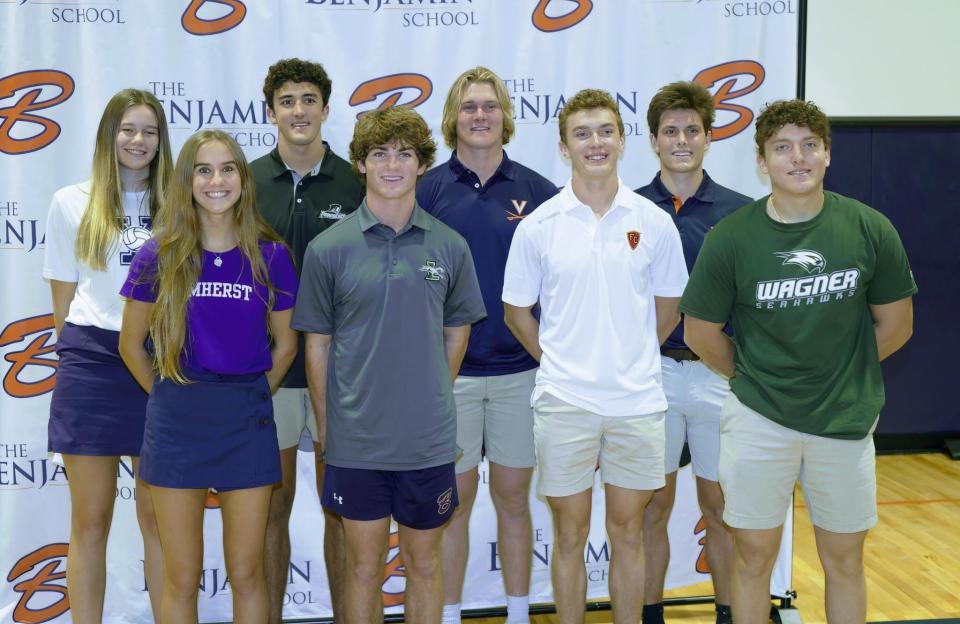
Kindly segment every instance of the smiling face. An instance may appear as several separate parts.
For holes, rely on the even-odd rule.
[[[672,109],[664,112],[661,116],[657,136],[650,135],[651,144],[660,161],[662,171],[680,174],[696,172],[702,169],[703,160],[710,143],[710,133],[705,131],[700,115],[692,109]]]
[[[321,126],[326,120],[329,113],[329,108],[324,101],[319,87],[311,83],[287,81],[274,92],[273,101],[267,110],[268,120],[277,125],[281,140],[293,145],[309,145],[320,136]]]
[[[158,121],[154,112],[148,105],[137,105],[127,108],[122,117],[115,144],[118,164],[121,168],[131,171],[140,171],[149,167],[156,155],[160,143]]]
[[[413,199],[418,177],[424,173],[426,166],[420,164],[414,149],[396,144],[386,144],[372,147],[363,162],[357,164],[360,173],[365,175],[368,200],[379,201],[390,201],[402,199]]]
[[[201,218],[218,217],[225,214],[232,214],[234,207],[239,200],[242,186],[241,178],[237,164],[231,151],[222,142],[214,140],[205,143],[198,148],[193,171],[192,189],[194,201]]]
[[[624,140],[619,131],[615,114],[607,108],[593,108],[573,112],[566,120],[566,127],[564,139],[560,144],[561,153],[571,160],[574,178],[601,179],[617,175],[617,161],[624,148]]]
[[[757,157],[758,165],[763,172],[769,175],[774,191],[785,195],[803,196],[822,193],[825,172],[830,163],[830,150],[825,145],[823,139],[812,132],[809,128],[788,124],[782,127],[765,142],[763,153]]]
[[[464,90],[457,116],[457,151],[469,150],[502,149],[503,123],[503,112],[492,84],[484,82],[474,82]]]

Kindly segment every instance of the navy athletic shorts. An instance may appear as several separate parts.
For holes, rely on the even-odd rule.
[[[456,485],[455,464],[451,462],[440,466],[416,470],[396,471],[348,468],[326,465],[321,503],[325,507],[349,520],[365,521],[381,519],[392,515],[399,524],[417,530],[426,530],[440,527],[448,521],[459,502]]]

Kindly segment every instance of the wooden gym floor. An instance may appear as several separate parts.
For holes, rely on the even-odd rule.
[[[911,455],[890,455],[878,457],[878,496],[880,523],[868,535],[865,560],[868,588],[868,622],[960,618],[960,464],[941,453]],[[824,592],[822,571],[817,557],[812,528],[799,489],[795,504],[793,585],[798,595],[795,604],[804,623],[826,623],[823,607]],[[696,624],[714,624],[713,605],[667,607],[666,618],[671,623]],[[669,592],[667,597],[705,595],[713,593],[709,582]],[[612,622],[610,611],[588,613],[587,623]],[[553,614],[533,617],[534,624],[552,624],[558,621]],[[468,620],[475,624],[498,624],[504,622],[500,617]]]

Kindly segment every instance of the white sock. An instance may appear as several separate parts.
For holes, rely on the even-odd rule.
[[[442,614],[442,624],[461,624],[461,606],[460,602],[455,604],[444,604]]]
[[[507,613],[506,624],[529,624],[529,595],[519,596],[513,596],[507,595]]]

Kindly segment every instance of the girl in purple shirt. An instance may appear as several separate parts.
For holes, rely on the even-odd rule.
[[[266,622],[268,604],[262,562],[264,535],[272,485],[280,480],[279,453],[271,399],[296,351],[296,335],[289,325],[298,281],[290,254],[256,209],[251,170],[239,146],[222,131],[202,131],[192,136],[182,148],[154,236],[136,255],[121,294],[127,298],[120,337],[120,353],[135,378],[150,393],[141,458],[141,478],[151,486],[163,550],[164,576],[161,622],[197,622],[197,596],[202,568],[204,502],[208,487],[219,490],[227,571],[231,581],[235,621]],[[148,337],[152,340],[152,353],[143,345]]]

